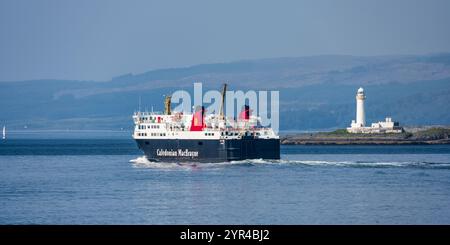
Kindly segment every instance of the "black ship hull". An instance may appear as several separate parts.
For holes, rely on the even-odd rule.
[[[147,158],[152,161],[169,162],[219,162],[236,161],[250,159],[280,159],[280,143],[279,139],[265,139],[245,138],[239,139],[227,139],[223,140],[213,139],[206,140],[180,139],[136,139],[138,146],[144,153]]]

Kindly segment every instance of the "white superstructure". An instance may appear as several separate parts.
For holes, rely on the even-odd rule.
[[[236,120],[229,118],[220,119],[220,116],[211,114],[204,117],[204,125],[201,131],[196,131],[192,129],[192,122],[195,118],[193,114],[185,114],[178,112],[171,115],[155,112],[136,112],[133,116],[135,127],[133,135],[133,139],[221,139],[239,139],[244,136],[253,136],[257,138],[280,138],[271,127],[261,127],[260,123],[260,118],[252,115],[247,119]]]

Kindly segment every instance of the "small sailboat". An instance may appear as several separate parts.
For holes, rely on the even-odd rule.
[[[6,138],[6,126],[3,126],[3,130],[2,139],[5,140]]]

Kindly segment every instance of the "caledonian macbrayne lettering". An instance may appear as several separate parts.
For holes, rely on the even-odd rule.
[[[157,149],[156,154],[157,152],[157,156],[178,157],[176,156],[185,157],[198,157],[199,155],[198,151],[190,151],[187,149],[179,149],[175,150],[169,149],[171,150],[163,149]]]

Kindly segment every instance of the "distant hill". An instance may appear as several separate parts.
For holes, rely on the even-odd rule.
[[[220,89],[221,84],[226,81],[230,85],[230,89],[280,90],[281,130],[314,130],[346,127],[355,116],[355,91],[360,86],[364,86],[367,95],[366,106],[368,122],[383,120],[385,116],[391,116],[403,124],[412,125],[437,124],[444,125],[450,123],[450,54],[435,54],[430,55],[388,56],[362,57],[337,55],[249,60],[225,63],[197,65],[191,67],[156,70],[140,74],[125,74],[104,82],[88,81],[44,80],[0,82],[0,124],[6,123],[10,129],[19,129],[26,125],[30,129],[115,129],[132,127],[131,115],[138,106],[138,97],[142,96],[142,107],[150,109],[153,104],[155,110],[163,110],[163,95],[178,89],[192,90],[193,82],[203,82],[205,89],[211,88]]]

